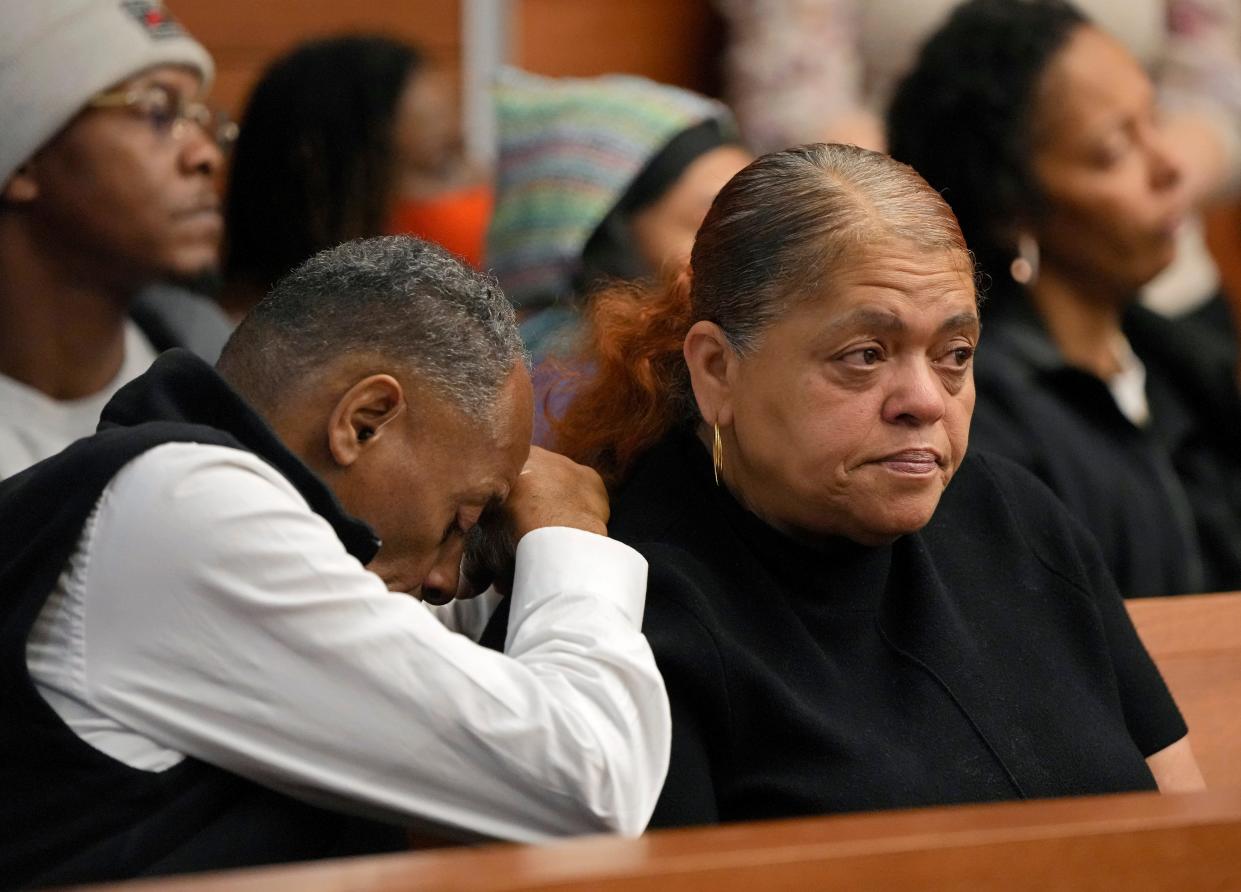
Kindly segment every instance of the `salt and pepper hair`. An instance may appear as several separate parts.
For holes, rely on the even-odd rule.
[[[346,357],[358,357],[372,365],[375,372],[411,373],[475,421],[488,422],[499,395],[517,363],[528,363],[512,307],[495,281],[473,270],[443,248],[406,235],[354,240],[316,254],[287,274],[241,322],[223,350],[218,366],[222,375],[261,411],[274,410],[289,393],[313,380],[322,369]]]

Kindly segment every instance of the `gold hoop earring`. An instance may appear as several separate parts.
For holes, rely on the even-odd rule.
[[[716,485],[720,486],[720,476],[723,469],[723,454],[724,450],[719,426],[716,422],[714,425],[714,437],[712,453],[714,476]]]

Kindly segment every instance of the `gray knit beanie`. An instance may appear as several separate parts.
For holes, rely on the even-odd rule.
[[[162,65],[183,65],[198,70],[206,89],[214,74],[212,60],[204,48],[190,36],[157,0],[5,0],[0,6],[0,123],[0,185],[69,122],[93,96],[147,69]]]

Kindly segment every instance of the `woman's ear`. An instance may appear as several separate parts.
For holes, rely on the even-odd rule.
[[[729,425],[732,417],[732,386],[735,379],[738,357],[723,331],[717,324],[707,321],[699,321],[690,328],[683,345],[683,353],[690,375],[693,392],[701,414],[708,424]]]
[[[407,406],[402,386],[395,377],[385,374],[375,374],[358,381],[341,396],[329,417],[327,434],[329,451],[334,462],[341,467],[351,466],[367,450],[389,432],[396,430],[396,426],[389,427],[390,423],[402,414]]]

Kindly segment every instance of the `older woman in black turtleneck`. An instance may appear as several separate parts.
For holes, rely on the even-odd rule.
[[[1202,785],[1177,708],[1137,637],[1093,540],[1041,483],[1008,461],[966,453],[974,396],[971,359],[979,339],[973,264],[950,209],[912,170],[884,156],[851,147],[819,145],[763,156],[721,191],[697,236],[689,270],[664,293],[606,293],[595,300],[588,351],[597,374],[584,384],[558,428],[562,449],[601,470],[616,494],[610,532],[640,548],[651,564],[645,629],[667,682],[675,719],[672,763],[655,823],[667,825],[976,801]]]

